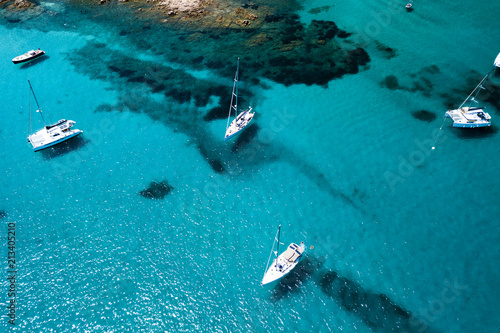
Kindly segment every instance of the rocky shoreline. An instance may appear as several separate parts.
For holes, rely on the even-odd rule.
[[[70,6],[87,18],[101,22],[108,29],[118,29],[120,35],[141,49],[146,49],[170,61],[200,70],[210,70],[222,77],[230,76],[235,63],[226,61],[240,55],[245,65],[247,82],[258,83],[263,77],[287,86],[295,84],[318,85],[326,85],[329,81],[347,74],[354,74],[371,61],[368,53],[349,39],[351,33],[341,29],[332,21],[313,20],[306,25],[295,12],[301,8],[294,0],[269,0],[262,4],[235,0],[218,1],[212,0],[70,0]],[[58,15],[45,6],[26,0],[3,0],[2,10],[10,15],[7,19],[10,23],[15,23],[29,16],[44,14],[51,15]]]

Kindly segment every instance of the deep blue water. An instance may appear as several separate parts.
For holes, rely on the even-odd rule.
[[[346,0],[332,5],[322,0],[305,3],[297,11],[304,26],[315,20],[330,20],[352,34],[347,41],[365,49],[372,60],[358,72],[330,81],[327,85],[281,84],[265,77],[245,81],[245,64],[242,60],[243,103],[251,103],[258,115],[239,139],[224,144],[225,118],[208,121],[204,117],[220,102],[217,87],[230,94],[236,59],[223,59],[221,69],[189,62],[183,57],[203,56],[202,64],[217,57],[217,47],[224,48],[232,36],[201,37],[189,31],[179,40],[178,31],[150,20],[145,23],[114,3],[105,15],[97,6],[85,9],[62,2],[41,2],[38,15],[2,16],[0,28],[1,104],[0,201],[3,256],[7,256],[7,224],[15,222],[17,267],[16,327],[7,323],[8,282],[1,278],[2,329],[23,332],[265,332],[269,331],[292,332],[495,332],[500,328],[499,313],[499,161],[499,76],[492,76],[483,97],[494,126],[484,131],[461,131],[442,118],[449,106],[458,106],[490,68],[500,49],[498,39],[500,7],[483,0],[478,2],[418,3],[410,14],[393,1],[354,3]],[[63,146],[34,154],[26,142],[29,103],[27,79],[32,83],[41,106],[54,121],[62,117],[75,120],[83,135]],[[305,241],[308,251],[302,263],[280,283],[264,287],[259,286],[278,223],[282,225],[283,243]],[[154,181],[167,181],[174,189],[162,199],[154,200],[139,195]],[[47,56],[26,65],[13,65],[10,59],[35,47],[45,49]],[[411,116],[422,109],[432,114],[426,121]],[[252,56],[251,49],[241,51],[247,58]]]

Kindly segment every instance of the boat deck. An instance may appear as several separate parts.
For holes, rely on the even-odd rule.
[[[282,277],[290,272],[298,263],[301,258],[305,248],[302,242],[300,246],[292,242],[284,253],[280,254],[276,259],[274,259],[271,265],[266,272],[261,283],[263,285],[267,284],[281,278]]]
[[[16,57],[12,59],[12,61],[14,64],[21,63],[40,57],[44,55],[45,53],[45,51],[39,49],[37,50],[33,50],[29,51],[22,55]]]
[[[483,127],[491,125],[491,118],[489,114],[485,112],[482,108],[475,108],[463,107],[463,108],[452,110],[447,111],[446,115],[454,120],[454,127]]]
[[[70,127],[75,123],[72,121],[60,121],[57,125],[45,127],[33,134],[28,137],[29,142],[31,143],[35,151],[43,149],[54,145],[64,141],[82,133],[82,131],[78,129],[71,130]]]
[[[227,129],[225,135],[225,141],[229,140],[229,139],[237,134],[247,126],[253,118],[253,117],[255,113],[251,112],[252,108],[249,108],[249,109],[240,113],[231,123]]]

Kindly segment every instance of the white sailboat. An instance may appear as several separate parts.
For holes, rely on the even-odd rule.
[[[495,59],[493,68],[488,72],[460,106],[456,109],[447,111],[445,116],[453,119],[453,127],[466,128],[471,128],[486,127],[491,125],[491,117],[488,113],[484,111],[484,107],[476,107],[472,106],[472,103],[477,103],[476,98],[480,91],[485,88],[483,86],[484,83],[495,68],[500,67],[500,52]],[[463,106],[468,102],[468,106]]]
[[[267,264],[265,273],[261,282],[261,286],[267,284],[277,280],[281,278],[290,272],[297,265],[300,260],[305,249],[305,245],[302,241],[300,245],[293,243],[291,243],[285,251],[278,256],[279,250],[280,240],[280,231],[281,225],[279,225],[277,233],[274,240],[272,250]],[[269,262],[273,254],[276,256],[271,265],[269,267]],[[276,243],[277,245],[276,251],[273,250]]]
[[[32,134],[28,134],[28,140],[32,145],[35,152],[58,144],[63,142],[84,132],[77,129],[70,129],[76,123],[72,120],[60,119],[56,124],[47,125],[45,122],[42,111],[37,101],[36,96],[29,80],[28,81],[31,93],[32,93],[38,108],[37,111],[41,116],[44,127]],[[32,133],[31,124],[31,109],[30,111],[30,118],[28,132]]]
[[[239,57],[237,63],[237,68],[234,80],[231,102],[226,129],[224,141],[226,141],[230,139],[241,132],[250,122],[254,116],[255,113],[253,112],[251,107],[243,111],[238,114],[237,104],[238,100],[238,84],[239,62]],[[233,121],[230,123],[231,116],[234,111],[235,117]]]

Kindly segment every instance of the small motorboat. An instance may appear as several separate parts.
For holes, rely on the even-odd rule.
[[[12,59],[12,62],[15,64],[26,62],[42,56],[45,54],[45,51],[41,50],[39,48],[36,50],[31,50],[22,55],[16,57]]]
[[[407,6],[405,6],[407,11],[410,12],[414,9],[413,8],[412,9],[413,5],[411,1],[410,2],[405,5]]]

